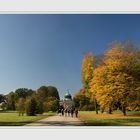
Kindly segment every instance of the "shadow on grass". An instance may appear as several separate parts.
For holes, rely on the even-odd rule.
[[[29,123],[33,123],[31,122],[0,122],[0,126],[23,126]]]
[[[35,122],[36,125],[32,125],[35,126],[140,126],[140,118],[138,119],[119,119],[115,120],[111,119],[107,120],[88,120],[83,123],[75,123],[75,120],[74,122],[70,121],[72,122],[62,122],[56,121],[42,122],[38,121],[40,122]],[[24,126],[24,125],[32,123],[32,120],[31,122],[29,121],[27,122],[0,122],[0,126]],[[31,124],[30,126],[32,126]]]
[[[23,125],[29,126],[85,126],[85,124],[80,122],[72,121],[68,122],[60,121],[55,121],[41,122],[42,121],[31,122],[27,121],[29,122],[0,122],[0,126],[25,126]],[[33,125],[32,124],[33,122]],[[34,124],[35,122],[35,125]]]
[[[136,118],[134,119],[112,119],[98,120],[97,119],[93,120],[89,120],[85,121],[85,125],[88,126],[140,126],[140,118]]]

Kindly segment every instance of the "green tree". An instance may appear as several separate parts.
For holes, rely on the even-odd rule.
[[[5,101],[5,96],[1,94],[0,95],[0,103]]]
[[[7,109],[10,110],[15,110],[16,109],[16,105],[15,98],[16,100],[15,93],[14,92],[10,92],[9,94],[4,97],[6,97],[7,105]]]
[[[26,106],[26,114],[29,116],[35,116],[37,113],[37,103],[35,99],[36,98],[28,97],[26,100],[26,104],[25,102]]]
[[[44,110],[43,102],[41,102],[41,101],[36,99],[37,106],[36,107],[36,114],[43,114]]]
[[[37,90],[37,94],[39,98],[41,98],[42,101],[46,100],[46,98],[50,97],[54,97],[58,99],[59,100],[60,99],[58,91],[56,87],[50,86],[42,86]]]
[[[51,86],[47,86],[47,93],[48,97],[54,97],[59,100],[60,99],[58,91],[56,87]]]
[[[29,96],[31,96],[35,93],[34,92],[32,89],[22,88],[18,88],[20,89],[16,89],[15,92],[16,100],[17,100],[21,98],[25,98]]]
[[[2,102],[1,107],[3,111],[6,110],[7,110],[7,103],[6,102]]]

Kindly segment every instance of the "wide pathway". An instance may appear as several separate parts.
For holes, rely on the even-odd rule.
[[[26,125],[27,126],[84,126],[84,123],[77,118],[73,117],[74,118],[70,117],[56,116],[52,116],[47,118],[31,123]]]

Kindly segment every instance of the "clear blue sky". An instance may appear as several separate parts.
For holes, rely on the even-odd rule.
[[[90,51],[95,55],[103,53],[107,48],[110,43],[114,41],[124,41],[129,40],[133,42],[138,46],[140,43],[140,15],[66,15],[47,15],[0,15],[0,93],[3,94],[9,93],[9,92],[21,87],[36,89],[43,85],[52,85],[57,87],[61,96],[61,98],[68,88],[71,94],[73,94],[79,90],[82,86],[81,81],[81,64],[82,58],[84,53]]]

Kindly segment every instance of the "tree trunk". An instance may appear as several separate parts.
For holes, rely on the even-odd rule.
[[[110,106],[109,108],[109,112],[107,113],[112,114],[112,110]]]
[[[96,114],[98,114],[97,102],[95,98],[94,101],[94,102]]]
[[[102,108],[100,109],[102,114],[104,113],[104,108]]]
[[[123,115],[126,116],[126,108],[124,104],[122,107],[122,109]]]

